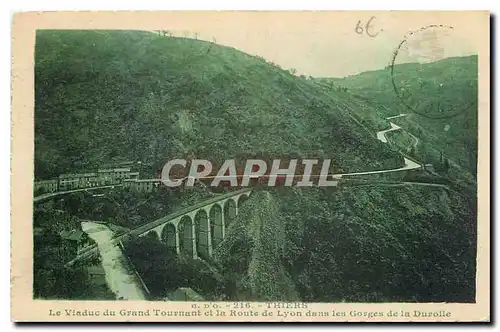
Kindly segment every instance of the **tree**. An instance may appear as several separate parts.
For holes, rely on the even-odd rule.
[[[171,32],[167,30],[156,30],[157,33],[161,36],[171,36]]]

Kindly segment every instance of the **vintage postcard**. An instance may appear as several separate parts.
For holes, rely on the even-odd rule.
[[[13,14],[12,107],[12,320],[20,322],[422,322],[490,322],[490,131],[489,13],[485,11],[451,12],[426,11],[156,12],[29,12]]]

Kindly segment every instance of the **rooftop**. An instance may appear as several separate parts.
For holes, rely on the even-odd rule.
[[[120,168],[106,169],[99,169],[98,171],[99,173],[108,172],[130,172],[131,169],[128,167],[124,168]]]
[[[96,176],[98,175],[94,172],[89,172],[91,173],[75,173],[63,174],[59,175],[59,178],[67,178],[84,177],[91,177]]]
[[[34,182],[37,184],[44,184],[57,183],[58,180],[56,179],[52,179],[50,180],[42,180]]]
[[[64,239],[76,241],[78,241],[82,238],[85,233],[81,230],[79,230],[73,229],[75,230],[62,231],[60,232],[60,236]]]

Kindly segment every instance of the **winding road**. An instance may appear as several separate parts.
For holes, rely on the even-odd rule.
[[[60,195],[70,194],[72,193],[89,191],[101,189],[112,189],[116,187],[120,187],[123,185],[121,184],[115,184],[117,185],[112,185],[96,187],[83,188],[66,191],[59,191],[57,192],[44,194],[34,197],[33,202],[35,203],[47,200]]]
[[[408,135],[412,137],[413,141],[412,145],[414,149],[416,149],[418,144],[419,144],[419,139],[415,136],[407,131],[403,129],[399,126],[391,122],[390,123],[390,129],[377,132],[377,139],[381,140],[382,142],[387,143],[387,138],[385,135],[386,133],[398,130],[404,130]],[[385,118],[387,119],[385,120],[389,120],[406,116],[408,114],[402,113],[401,114]],[[411,150],[408,146],[407,151]]]
[[[82,229],[92,239],[96,242],[101,258],[101,264],[105,272],[106,283],[111,291],[119,298],[126,300],[143,300],[147,299],[146,289],[140,277],[125,256],[122,249],[121,243],[117,243],[111,240],[115,237],[115,233],[107,226],[103,224],[85,221],[81,223]]]
[[[406,113],[402,113],[394,116],[387,117],[386,120],[388,120],[396,118],[403,117],[407,115]]]
[[[342,174],[336,174],[332,175],[332,178],[339,179],[343,177],[364,175],[388,173],[400,171],[404,171],[418,169],[422,167],[422,165],[412,160],[405,156],[404,157],[404,166],[399,168],[393,169],[389,169],[373,171],[362,172],[358,172]],[[384,143],[388,143],[387,139],[386,134],[393,131],[401,130],[402,128],[394,123],[390,122],[390,129],[380,131],[376,133],[377,139]],[[398,114],[400,115],[392,116],[385,119],[391,119],[406,116],[406,114]]]
[[[390,126],[391,128],[389,129],[377,132],[377,139],[383,142],[384,143],[388,143],[388,141],[385,135],[387,133],[393,131],[399,130],[402,128],[397,125],[393,124],[395,123],[390,122]]]

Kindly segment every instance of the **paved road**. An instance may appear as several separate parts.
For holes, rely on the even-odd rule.
[[[117,298],[121,298],[125,300],[146,300],[147,296],[140,278],[131,266],[124,254],[120,245],[115,244],[112,240],[115,235],[113,231],[109,229],[106,225],[92,222],[82,222],[81,225],[84,232],[97,243],[97,247],[102,259],[101,263],[105,273],[106,281],[111,291],[115,294]]]
[[[100,189],[104,189],[117,187],[121,187],[122,185],[123,184],[119,184],[115,185],[110,185],[106,186],[94,187],[84,188],[66,191],[62,191],[51,193],[41,195],[34,197],[33,201],[35,202],[39,202],[48,199],[61,195],[69,194],[79,192],[96,190]]]
[[[421,168],[421,165],[405,157],[404,158],[405,165],[402,167],[394,169],[389,169],[372,171],[362,172],[349,173],[341,174],[336,174],[332,176],[335,180],[336,179],[348,176],[366,175],[373,174],[391,173],[392,172],[411,170]]]
[[[377,139],[383,142],[384,143],[388,143],[387,139],[385,135],[387,133],[393,131],[399,130],[402,128],[397,125],[391,122],[390,123],[391,128],[389,129],[377,132]]]
[[[391,122],[390,123],[391,128],[387,130],[378,132],[377,134],[377,138],[385,143],[387,143],[387,139],[385,135],[385,133],[396,130],[402,129],[402,128],[395,124]],[[403,129],[406,133],[412,137],[413,141],[413,145],[414,149],[416,149],[418,144],[419,144],[419,139],[415,136],[407,131]],[[385,118],[388,120],[403,117],[407,115],[408,114],[402,113],[401,114]],[[409,149],[411,148],[407,148],[407,152]]]
[[[406,116],[408,114],[402,113],[401,114],[385,118],[388,120],[392,119]]]
[[[423,167],[418,163],[404,156],[404,166],[399,168],[393,169],[378,170],[374,171],[360,172],[341,174],[336,174],[332,176],[334,179],[338,179],[347,176],[366,175],[373,174],[392,173],[390,172],[404,171],[416,169]],[[388,143],[387,136],[386,138],[386,133],[402,129],[401,127],[391,122],[390,123],[390,129],[380,131],[376,133],[377,139],[384,143]],[[399,114],[399,115],[386,118],[388,119],[406,116],[406,114]]]
[[[388,183],[366,182],[368,183],[359,183],[351,184],[348,186],[361,187],[366,187],[370,186],[371,187],[375,186],[392,187],[398,187],[411,185],[420,186],[433,187],[437,187],[450,190],[450,187],[444,184],[431,183],[421,182],[408,182]]]

